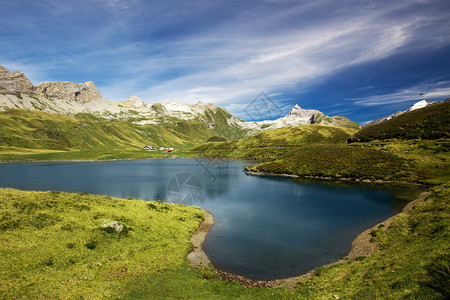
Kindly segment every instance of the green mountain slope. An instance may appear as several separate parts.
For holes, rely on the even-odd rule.
[[[411,167],[407,160],[401,158],[393,154],[373,149],[356,148],[344,145],[323,145],[318,144],[304,147],[290,151],[279,159],[259,164],[251,167],[246,167],[247,171],[260,172],[275,174],[288,174],[303,177],[349,178],[360,180],[394,180],[401,179],[410,172]]]
[[[158,147],[162,146],[169,147],[189,147],[202,142],[218,134],[201,121],[195,120],[167,123],[160,125],[138,125],[124,121],[107,121],[88,114],[83,114],[73,117],[46,113],[39,111],[30,111],[18,109],[0,112],[0,147],[6,148],[10,147],[36,149],[61,150],[65,151],[74,150],[115,149],[139,149],[148,144]]]
[[[263,158],[277,152],[283,152],[285,148],[292,148],[314,144],[335,144],[344,143],[347,138],[357,131],[354,129],[328,125],[304,125],[295,127],[285,127],[277,129],[263,131],[245,139],[225,142],[208,142],[192,149],[193,152],[197,152],[201,155],[225,157],[240,157],[247,158],[251,157],[258,158]]]
[[[305,145],[315,143],[329,143],[334,144],[343,143],[347,136],[355,132],[355,130],[349,128],[326,125],[302,125],[304,126],[292,127],[287,127],[271,130],[261,132],[251,137],[247,138],[235,143],[238,148],[259,147],[292,147]]]
[[[349,142],[361,141],[362,142],[374,140],[382,140],[395,138],[400,139],[437,139],[450,137],[450,101],[445,101],[445,102],[428,106],[424,108],[405,113],[387,121],[374,125],[368,126],[363,128],[352,137]]]

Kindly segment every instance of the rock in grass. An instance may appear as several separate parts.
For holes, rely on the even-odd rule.
[[[118,234],[122,234],[127,235],[128,233],[128,229],[126,226],[126,225],[120,223],[114,220],[110,221],[104,221],[100,226],[101,229],[109,233],[111,233],[115,232]]]

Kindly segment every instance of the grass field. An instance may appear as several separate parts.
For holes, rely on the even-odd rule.
[[[154,274],[163,270],[176,270],[185,266],[186,254],[191,248],[189,240],[191,232],[197,228],[204,215],[203,211],[198,208],[150,202],[139,201],[135,199],[128,200],[82,194],[74,194],[55,192],[28,192],[6,189],[0,189],[0,235],[0,276],[1,280],[0,299],[23,298],[98,298],[116,296],[127,282],[144,275]],[[126,225],[129,231],[127,235],[107,232],[100,229],[102,221],[115,220]]]

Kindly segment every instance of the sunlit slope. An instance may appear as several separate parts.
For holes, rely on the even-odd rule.
[[[442,103],[435,104],[403,114],[384,122],[378,124],[365,127],[356,133],[352,139],[352,141],[359,141],[363,142],[375,140],[382,140],[395,138],[398,139],[433,139],[450,138],[450,101],[448,100]]]
[[[175,147],[187,147],[200,143],[217,134],[207,126],[203,122],[195,120],[166,123],[162,125],[138,125],[125,121],[107,121],[88,114],[83,114],[76,117],[52,114],[39,111],[30,111],[19,109],[0,112],[0,147],[10,147],[36,149],[65,150],[126,149],[139,149],[148,144],[156,146]]]
[[[284,147],[297,147],[307,145],[320,143],[323,144],[343,144],[347,138],[354,134],[357,130],[350,128],[326,125],[303,125],[295,127],[285,127],[277,129],[263,131],[245,139],[226,142],[216,142],[206,143],[193,149],[196,151],[228,150],[235,149],[244,150],[254,148],[262,148],[273,147],[277,148]]]
[[[190,235],[198,226],[205,213],[199,208],[130,199],[126,200],[102,196],[56,192],[29,192],[0,188],[0,233],[2,237],[0,241],[0,299],[63,299],[88,298],[93,299],[110,298],[126,286],[127,281],[166,270],[178,270],[185,267],[186,256],[192,247],[189,241]],[[124,225],[121,232],[117,233],[113,230],[102,230],[101,226],[104,221],[116,221]]]
[[[251,167],[246,168],[249,171],[279,174],[289,174],[304,177],[350,178],[360,180],[368,179],[371,180],[399,180],[410,175],[412,166],[408,161],[390,153],[374,149],[357,148],[344,145],[316,145],[303,147],[290,151],[280,158]]]

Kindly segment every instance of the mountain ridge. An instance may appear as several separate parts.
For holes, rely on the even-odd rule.
[[[438,101],[433,101],[425,100],[425,99],[415,103],[408,109],[404,111],[398,111],[385,117],[380,118],[372,121],[367,122],[364,126],[367,126],[379,124],[383,122],[387,121],[400,115],[408,112],[426,107],[430,105],[436,104],[440,102]]]
[[[222,126],[221,131],[227,130],[227,126],[234,127],[251,135],[264,130],[293,126],[316,124],[341,126],[359,129],[360,125],[344,117],[329,117],[317,110],[306,110],[296,104],[287,115],[276,120],[270,120],[254,122],[247,122],[239,119],[226,110],[211,103],[204,104],[200,101],[195,104],[187,104],[176,100],[162,102],[146,103],[136,96],[132,96],[124,101],[115,101],[104,99],[92,81],[81,83],[75,83],[67,81],[43,82],[34,86],[23,73],[17,71],[9,72],[5,67],[0,67],[0,111],[16,108],[31,110],[38,110],[54,114],[73,115],[81,113],[89,113],[106,120],[112,120],[129,121],[138,125],[161,124],[167,122],[197,120],[201,120],[211,129],[218,125]]]

